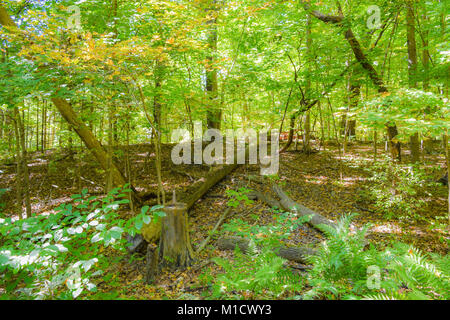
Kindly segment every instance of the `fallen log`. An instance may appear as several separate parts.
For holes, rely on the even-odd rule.
[[[199,254],[206,246],[209,242],[212,236],[217,230],[226,218],[231,210],[231,209],[229,206],[224,212],[209,235],[205,240],[201,243],[196,251],[196,254]]]
[[[237,164],[233,164],[231,165],[226,165],[212,171],[205,177],[205,181],[193,194],[188,196],[182,197],[181,201],[187,204],[189,210],[194,204],[196,202],[200,199],[214,186],[235,170],[239,165]]]
[[[143,201],[147,201],[152,199],[156,199],[158,197],[157,192],[153,191],[148,191],[150,192],[144,192],[139,194],[139,196],[142,200]]]
[[[301,263],[308,263],[307,256],[313,255],[317,254],[315,250],[309,248],[299,247],[294,247],[280,246],[276,248],[275,247],[274,251],[276,255],[290,261],[293,261]],[[237,245],[243,253],[247,253],[249,249],[249,240],[239,237],[223,237],[218,239],[217,244],[218,249],[223,250],[234,250]]]
[[[254,200],[256,199],[264,203],[265,203],[272,208],[276,208],[280,209],[282,208],[281,203],[277,200],[273,198],[273,197],[266,193],[261,192],[257,190],[254,190],[248,194],[248,198],[252,200]]]
[[[192,173],[184,172],[184,171],[173,168],[171,168],[170,171],[179,175],[182,175],[188,177],[191,181],[195,181],[196,180],[201,179],[201,177],[197,175]]]
[[[200,199],[214,186],[232,172],[240,165],[237,164],[228,165],[222,166],[217,169],[212,171],[206,176],[204,181],[197,190],[193,193],[189,195],[181,196],[180,202],[186,203],[187,210],[191,209],[194,204]],[[160,221],[156,222],[152,222],[148,225],[144,225],[141,231],[143,237],[147,242],[152,243],[157,241],[160,237],[161,225]]]
[[[323,216],[304,206],[295,202],[277,185],[273,185],[272,189],[277,195],[280,199],[280,203],[283,209],[297,214],[300,216],[312,216],[308,223],[315,228],[321,231],[318,227],[319,225],[324,224],[336,228],[336,224]]]

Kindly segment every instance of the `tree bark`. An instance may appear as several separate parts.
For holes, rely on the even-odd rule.
[[[284,147],[281,149],[280,153],[282,153],[288,150],[291,145],[292,144],[295,130],[295,128],[296,114],[293,114],[290,119],[290,126],[288,140]],[[280,133],[281,135],[281,132]]]
[[[162,182],[161,167],[161,133],[162,97],[161,91],[162,83],[162,79],[164,66],[161,61],[157,61],[155,68],[155,88],[156,92],[154,98],[154,110],[153,110],[155,126],[154,130],[155,144],[155,165],[158,184],[158,199],[160,202],[162,198],[162,204],[166,203],[165,202],[165,193]]]
[[[360,98],[360,94],[361,90],[359,82],[356,80],[354,75],[352,75],[350,81],[350,90],[349,95],[350,93],[349,102],[349,107],[348,111],[350,111],[355,110],[358,106]],[[356,135],[356,120],[352,119],[347,119],[348,123],[347,124],[347,128],[346,133],[347,137],[355,137]]]
[[[146,261],[146,275],[145,279],[147,284],[153,284],[157,275],[159,271],[158,269],[159,267],[159,260],[158,251],[156,245],[151,244],[147,246]]]
[[[446,159],[447,171],[447,177],[448,195],[448,199],[447,204],[448,202],[448,221],[450,226],[450,184],[449,180],[450,174],[450,150],[448,146],[448,132],[446,132],[443,137],[444,149]]]
[[[422,56],[422,60],[424,71],[423,88],[426,92],[429,88],[429,64],[430,58],[429,60],[430,55],[428,45],[429,47],[429,41],[428,37],[429,35],[428,26],[425,26],[425,30],[423,30],[422,49],[423,47]],[[423,15],[423,20],[425,24],[428,22],[428,19],[426,11]]]
[[[188,210],[186,204],[173,202],[172,204],[166,206],[164,209],[166,216],[162,218],[161,234],[159,248],[159,267],[167,267],[171,269],[184,268],[189,267],[194,259],[194,253],[190,242],[188,222],[187,211]]]
[[[13,123],[15,139],[16,155],[16,196],[17,208],[17,212],[19,219],[23,219],[23,195],[22,176],[23,176],[22,172],[22,168],[20,140],[20,135],[18,127],[17,121],[15,121],[14,114],[11,118],[13,119]]]
[[[311,16],[309,13],[307,16],[306,37],[307,71],[305,89],[305,96],[307,97],[310,95],[311,81],[310,75],[312,62],[311,60],[312,50],[311,21]],[[311,112],[309,109],[306,113],[304,127],[303,151],[306,154],[310,154],[312,150],[311,145],[311,122],[310,115],[311,117]]]
[[[260,201],[265,203],[272,208],[276,208],[281,209],[282,207],[281,203],[268,194],[261,192],[257,190],[254,190],[248,195],[249,199],[256,199]]]
[[[284,209],[291,212],[296,213],[300,216],[311,216],[311,219],[307,222],[311,225],[320,231],[322,231],[317,227],[322,224],[330,226],[336,228],[335,223],[306,207],[293,201],[278,185],[273,185],[273,190],[280,198],[280,203],[283,208]]]

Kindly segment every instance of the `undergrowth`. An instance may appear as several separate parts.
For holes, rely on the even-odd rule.
[[[55,214],[36,216],[18,221],[11,218],[0,218],[0,233],[2,237],[0,244],[0,286],[7,290],[0,297],[4,299],[12,298],[21,299],[72,299],[97,292],[94,280],[108,279],[109,275],[105,273],[111,261],[106,251],[110,249],[119,252],[125,251],[126,245],[123,235],[126,232],[132,235],[139,231],[144,223],[149,223],[152,217],[147,214],[149,207],[143,207],[141,213],[128,220],[123,219],[118,212],[119,206],[128,203],[127,194],[130,190],[117,188],[111,191],[107,196],[102,199],[87,196],[87,190],[83,190],[82,194],[73,195],[73,204],[63,204],[58,207]],[[160,207],[154,207],[150,211],[160,217]]]
[[[396,217],[401,219],[408,218],[413,218],[420,221],[425,218],[419,213],[426,208],[426,202],[424,199],[431,196],[427,191],[428,188],[436,188],[437,184],[423,169],[418,166],[413,165],[406,167],[392,164],[392,160],[385,159],[374,164],[366,169],[372,175],[369,179],[370,184],[361,193],[362,199],[373,202],[376,208],[388,218]]]

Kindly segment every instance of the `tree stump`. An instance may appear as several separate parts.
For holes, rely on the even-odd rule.
[[[146,260],[146,275],[145,279],[147,284],[152,284],[155,280],[156,276],[158,273],[158,259],[159,261],[157,246],[153,244],[149,244],[147,247]]]
[[[171,204],[166,206],[164,209],[166,216],[162,218],[161,233],[159,248],[159,265],[161,268],[166,267],[171,269],[184,268],[189,267],[194,259],[194,253],[190,242],[187,212],[187,205],[183,203],[177,203],[176,200]]]

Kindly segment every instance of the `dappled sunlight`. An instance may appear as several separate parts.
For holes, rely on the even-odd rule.
[[[325,176],[317,176],[305,175],[305,179],[306,178],[308,179],[304,182],[310,183],[317,184],[326,184],[328,182],[329,178]]]
[[[402,227],[394,223],[386,223],[384,224],[377,224],[370,229],[370,232],[386,234],[394,234],[399,235],[403,234],[403,230]]]

